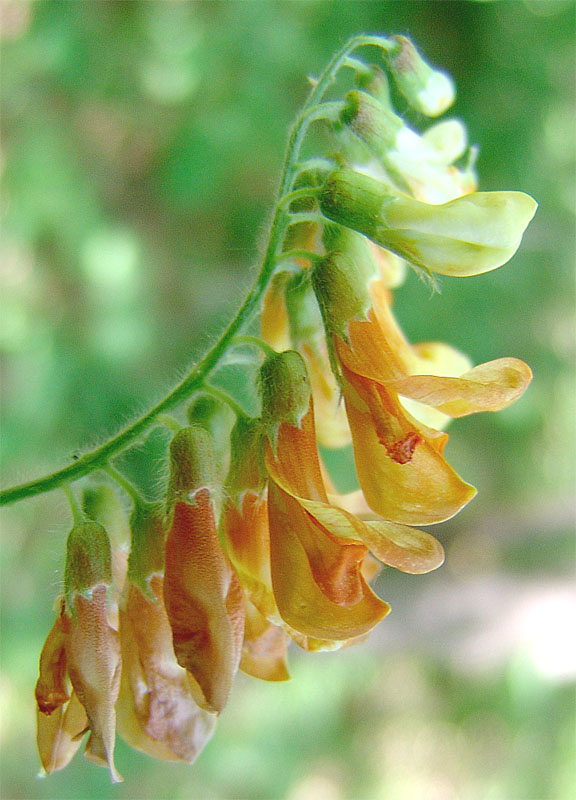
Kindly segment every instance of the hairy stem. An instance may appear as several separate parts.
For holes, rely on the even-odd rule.
[[[70,465],[42,477],[23,484],[17,485],[0,492],[0,506],[49,491],[80,479],[93,471],[104,467],[150,428],[159,423],[158,416],[183,402],[202,387],[205,381],[220,363],[234,339],[249,323],[258,309],[264,293],[274,272],[287,228],[293,223],[295,217],[286,210],[285,196],[293,191],[294,183],[299,171],[299,160],[301,146],[310,124],[317,118],[316,109],[339,69],[348,65],[347,59],[350,53],[361,46],[372,45],[388,50],[395,44],[381,37],[359,36],[350,40],[332,59],[313,86],[293,126],[289,137],[274,215],[271,223],[268,243],[260,272],[240,308],[217,342],[193,368],[186,377],[160,401],[144,415],[99,447],[85,454]]]

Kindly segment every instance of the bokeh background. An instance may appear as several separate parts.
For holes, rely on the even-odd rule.
[[[77,756],[66,772],[39,780],[35,748],[33,691],[39,651],[51,623],[71,517],[60,491],[2,510],[2,574],[1,773],[3,798],[388,800],[564,800],[575,795],[574,684],[576,673],[573,510],[574,410],[574,3],[557,0],[482,2],[261,2],[88,2],[2,2],[3,233],[1,246],[2,458],[4,486],[68,463],[75,450],[96,445],[157,399],[215,337],[238,303],[258,264],[290,123],[307,91],[307,75],[315,75],[350,35],[361,32],[409,33],[429,60],[453,74],[459,93],[452,113],[468,121],[471,142],[479,145],[480,188],[526,190],[541,206],[518,254],[504,269],[473,279],[442,279],[442,293],[433,296],[413,275],[397,294],[396,311],[411,339],[446,339],[479,362],[510,354],[530,362],[536,377],[526,397],[505,412],[455,422],[449,447],[451,462],[481,491],[459,517],[435,530],[447,548],[447,564],[435,574],[415,578],[384,571],[376,586],[394,612],[363,645],[335,654],[292,654],[292,682],[272,686],[241,676],[213,740],[194,767],[156,763],[118,743],[117,762],[126,783],[111,788],[107,773]],[[149,463],[160,457],[166,440],[158,433],[149,444]]]

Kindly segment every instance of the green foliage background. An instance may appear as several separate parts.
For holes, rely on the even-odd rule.
[[[397,295],[396,311],[412,340],[445,339],[481,361],[512,354],[532,364],[536,378],[525,398],[505,412],[455,422],[449,452],[452,462],[481,492],[469,509],[437,531],[447,550],[447,563],[438,573],[418,578],[383,572],[376,587],[393,606],[393,613],[364,645],[336,654],[292,654],[292,683],[265,686],[242,676],[213,740],[194,767],[157,764],[119,744],[117,761],[126,783],[112,789],[106,773],[77,756],[66,772],[37,781],[33,693],[39,650],[52,621],[70,515],[59,491],[14,506],[2,512],[2,798],[132,798],[380,800],[563,800],[574,794],[574,713],[573,578],[574,330],[574,3],[561,0],[470,2],[415,1],[184,2],[13,0],[2,7],[3,234],[1,247],[3,406],[3,485],[42,474],[69,461],[77,448],[94,446],[161,395],[173,380],[214,338],[236,307],[257,266],[290,123],[307,90],[306,76],[318,73],[336,48],[356,32],[408,33],[431,61],[454,75],[459,93],[453,113],[468,122],[471,142],[480,144],[480,188],[527,190],[541,207],[518,254],[503,270],[467,280],[442,280],[442,294],[434,296],[413,276]],[[161,435],[150,444],[152,456],[163,448]]]

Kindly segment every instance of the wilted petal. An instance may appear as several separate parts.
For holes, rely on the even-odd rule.
[[[410,416],[400,404],[396,396],[377,383],[352,373],[344,368],[343,390],[353,438],[355,458],[359,481],[369,506],[380,516],[393,521],[408,524],[430,524],[446,520],[458,512],[475,495],[475,490],[458,476],[442,456],[442,449],[447,437],[425,428]]]
[[[214,715],[200,709],[193,698],[185,669],[178,665],[173,651],[172,634],[162,599],[162,577],[157,574],[150,578],[151,597],[147,597],[133,584],[129,585],[126,601],[120,610],[120,630],[122,650],[122,674],[120,694],[117,705],[118,728],[120,733],[129,744],[153,757],[165,760],[179,760],[192,763],[212,736],[216,722]]]
[[[68,670],[73,687],[88,716],[90,731],[90,737],[86,747],[85,756],[96,763],[109,768],[113,783],[123,780],[116,770],[113,759],[115,736],[115,705],[118,695],[120,679],[120,650],[117,633],[108,625],[106,603],[106,585],[97,585],[91,591],[90,596],[75,594],[73,615],[70,621],[70,633],[67,645]]]
[[[532,375],[530,368],[523,362],[514,358],[503,358],[482,364],[466,372],[459,377],[449,377],[429,375],[416,375],[408,376],[389,383],[388,387],[397,393],[433,407],[444,413],[453,417],[459,417],[474,413],[488,411],[498,411],[505,408],[519,398],[529,385]]]
[[[175,502],[172,525],[166,544],[166,564],[164,586],[164,599],[173,635],[174,651],[179,664],[191,674],[197,702],[208,711],[219,714],[226,704],[238,666],[240,657],[239,633],[243,623],[243,603],[232,568],[226,559],[219,542],[214,515],[213,503],[208,489],[198,489],[190,503]]]
[[[282,681],[289,680],[290,676],[287,667],[287,646],[289,639],[288,634],[280,627],[268,621],[250,601],[246,600],[246,622],[240,669],[247,674],[260,679],[270,681]]]
[[[67,705],[59,706],[52,714],[47,714],[37,711],[37,744],[40,758],[44,771],[48,774],[65,768],[81,746],[82,738],[88,727],[88,718],[85,710],[73,691]]]
[[[66,644],[69,631],[69,619],[65,616],[64,605],[62,601],[60,612],[51,629],[41,652],[39,668],[39,678],[36,685],[35,692],[38,709],[42,714],[49,715],[69,700],[67,669]]]

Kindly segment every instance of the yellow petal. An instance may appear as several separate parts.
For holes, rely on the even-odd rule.
[[[444,552],[440,543],[430,534],[412,527],[382,520],[362,521],[340,508],[326,504],[300,499],[301,505],[325,528],[337,536],[349,539],[357,537],[368,547],[372,554],[382,562],[404,572],[414,574],[422,574],[438,568],[444,562]]]
[[[474,496],[475,490],[457,475],[440,453],[446,436],[435,441],[430,431],[410,417],[395,397],[381,385],[344,370],[343,389],[348,417],[352,431],[355,459],[359,481],[369,506],[380,516],[395,522],[418,525],[440,522],[452,517]]]
[[[39,670],[39,678],[36,685],[35,692],[38,709],[41,713],[49,715],[68,700],[66,644],[69,631],[69,621],[64,612],[63,602],[62,601],[60,612],[51,629],[41,652]]]
[[[274,594],[282,618],[292,627],[305,635],[317,638],[341,641],[361,636],[373,628],[389,611],[389,606],[374,594],[364,579],[360,578],[362,597],[354,605],[340,605],[331,601],[317,583],[305,549],[294,529],[292,515],[294,507],[289,501],[290,496],[271,483],[269,501],[271,568]]]
[[[388,388],[403,395],[435,408],[453,417],[459,417],[474,413],[486,411],[498,411],[508,406],[520,397],[529,385],[532,375],[530,368],[523,362],[514,358],[503,358],[479,365],[457,378],[427,375],[412,375],[389,383]]]
[[[88,719],[85,710],[73,691],[70,698],[65,706],[60,706],[50,715],[37,711],[37,746],[44,771],[48,774],[58,771],[66,767],[80,747],[82,742],[82,734],[86,732],[88,725]]]
[[[241,595],[232,568],[223,553],[218,536],[211,497],[209,489],[201,489],[195,492],[192,503],[177,502],[174,506],[172,526],[167,538],[164,589],[164,600],[173,635],[174,651],[179,664],[191,673],[193,690],[200,689],[195,699],[204,709],[219,714],[226,704],[239,663],[241,646],[240,632],[243,624],[243,607]]]

